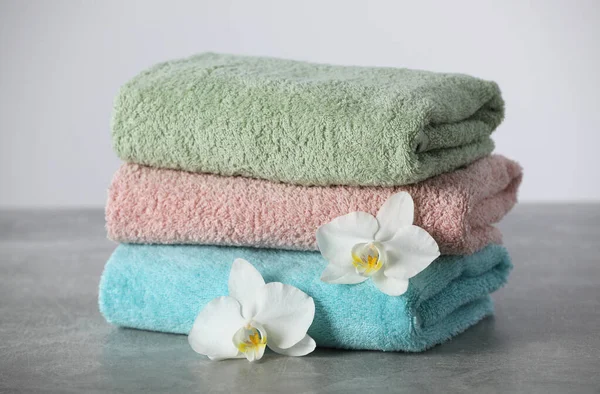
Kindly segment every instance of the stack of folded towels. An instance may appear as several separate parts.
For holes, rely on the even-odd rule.
[[[495,224],[514,206],[522,174],[518,163],[494,154],[491,134],[504,118],[504,105],[497,84],[468,76],[403,69],[335,66],[276,59],[208,53],[156,65],[125,84],[116,99],[112,127],[113,147],[125,163],[117,172],[110,186],[106,217],[109,238],[121,243],[108,261],[100,285],[99,306],[107,321],[120,326],[187,334],[200,310],[212,299],[227,294],[227,279],[234,258],[245,258],[259,270],[267,282],[276,281],[294,285],[315,299],[316,313],[309,333],[319,346],[358,349],[421,351],[460,333],[494,311],[489,294],[505,284],[512,265]],[[414,221],[436,240],[442,255],[411,280],[407,292],[394,298],[381,292],[369,281],[353,285],[327,284],[319,279],[327,263],[318,251],[315,233],[318,227],[348,213],[360,210],[375,215],[387,198],[400,191],[410,192],[415,204]]]

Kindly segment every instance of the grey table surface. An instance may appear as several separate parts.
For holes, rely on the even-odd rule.
[[[495,293],[496,315],[481,322],[449,342],[419,354],[392,353],[319,349],[307,357],[291,358],[268,354],[261,363],[251,364],[243,360],[211,362],[190,350],[185,336],[115,328],[104,321],[97,308],[97,285],[105,262],[116,245],[105,238],[102,210],[28,211],[0,211],[0,392],[304,392],[342,393],[361,392],[519,392],[538,393],[600,392],[600,205],[523,205],[517,207],[500,225],[505,235],[505,243],[512,255],[515,267],[507,287]]]

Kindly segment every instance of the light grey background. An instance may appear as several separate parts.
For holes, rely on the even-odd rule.
[[[530,1],[509,0],[489,2],[473,1],[296,1],[66,1],[0,0],[0,206],[103,206],[107,187],[120,162],[110,149],[109,126],[113,98],[121,84],[141,70],[157,62],[208,50],[233,53],[275,56],[341,64],[393,66],[467,73],[499,82],[507,103],[507,118],[496,134],[497,151],[521,162],[526,172],[520,200],[600,200],[600,129],[600,71],[600,5],[596,0]]]

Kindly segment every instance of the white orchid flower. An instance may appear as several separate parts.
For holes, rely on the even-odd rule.
[[[317,345],[307,332],[314,319],[315,307],[313,299],[297,288],[277,282],[266,284],[260,273],[248,262],[242,259],[237,259],[233,262],[228,283],[229,295],[217,298],[209,302],[198,315],[189,334],[188,340],[194,351],[207,356],[212,360],[246,357],[251,362],[261,359],[267,346],[275,352],[290,356],[302,356],[312,352]]]
[[[321,281],[334,284],[357,284],[371,278],[380,291],[391,296],[398,296],[405,293],[409,283],[408,279],[416,275],[432,263],[440,254],[436,241],[423,229],[413,224],[414,214],[414,205],[411,195],[405,192],[400,192],[391,196],[381,207],[376,217],[364,212],[354,212],[341,216],[318,228],[316,236],[320,252],[329,263],[322,275]]]

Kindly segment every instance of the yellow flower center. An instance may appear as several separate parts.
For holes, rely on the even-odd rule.
[[[259,360],[264,353],[265,347],[267,343],[267,338],[265,333],[264,333],[258,328],[248,324],[237,331],[233,339],[234,344],[239,351],[246,356],[249,361]]]
[[[351,252],[352,258],[352,262],[355,267],[358,274],[365,276],[371,276],[383,267],[385,260],[385,254],[380,244],[376,242],[369,243],[363,243],[357,244],[353,247]]]

